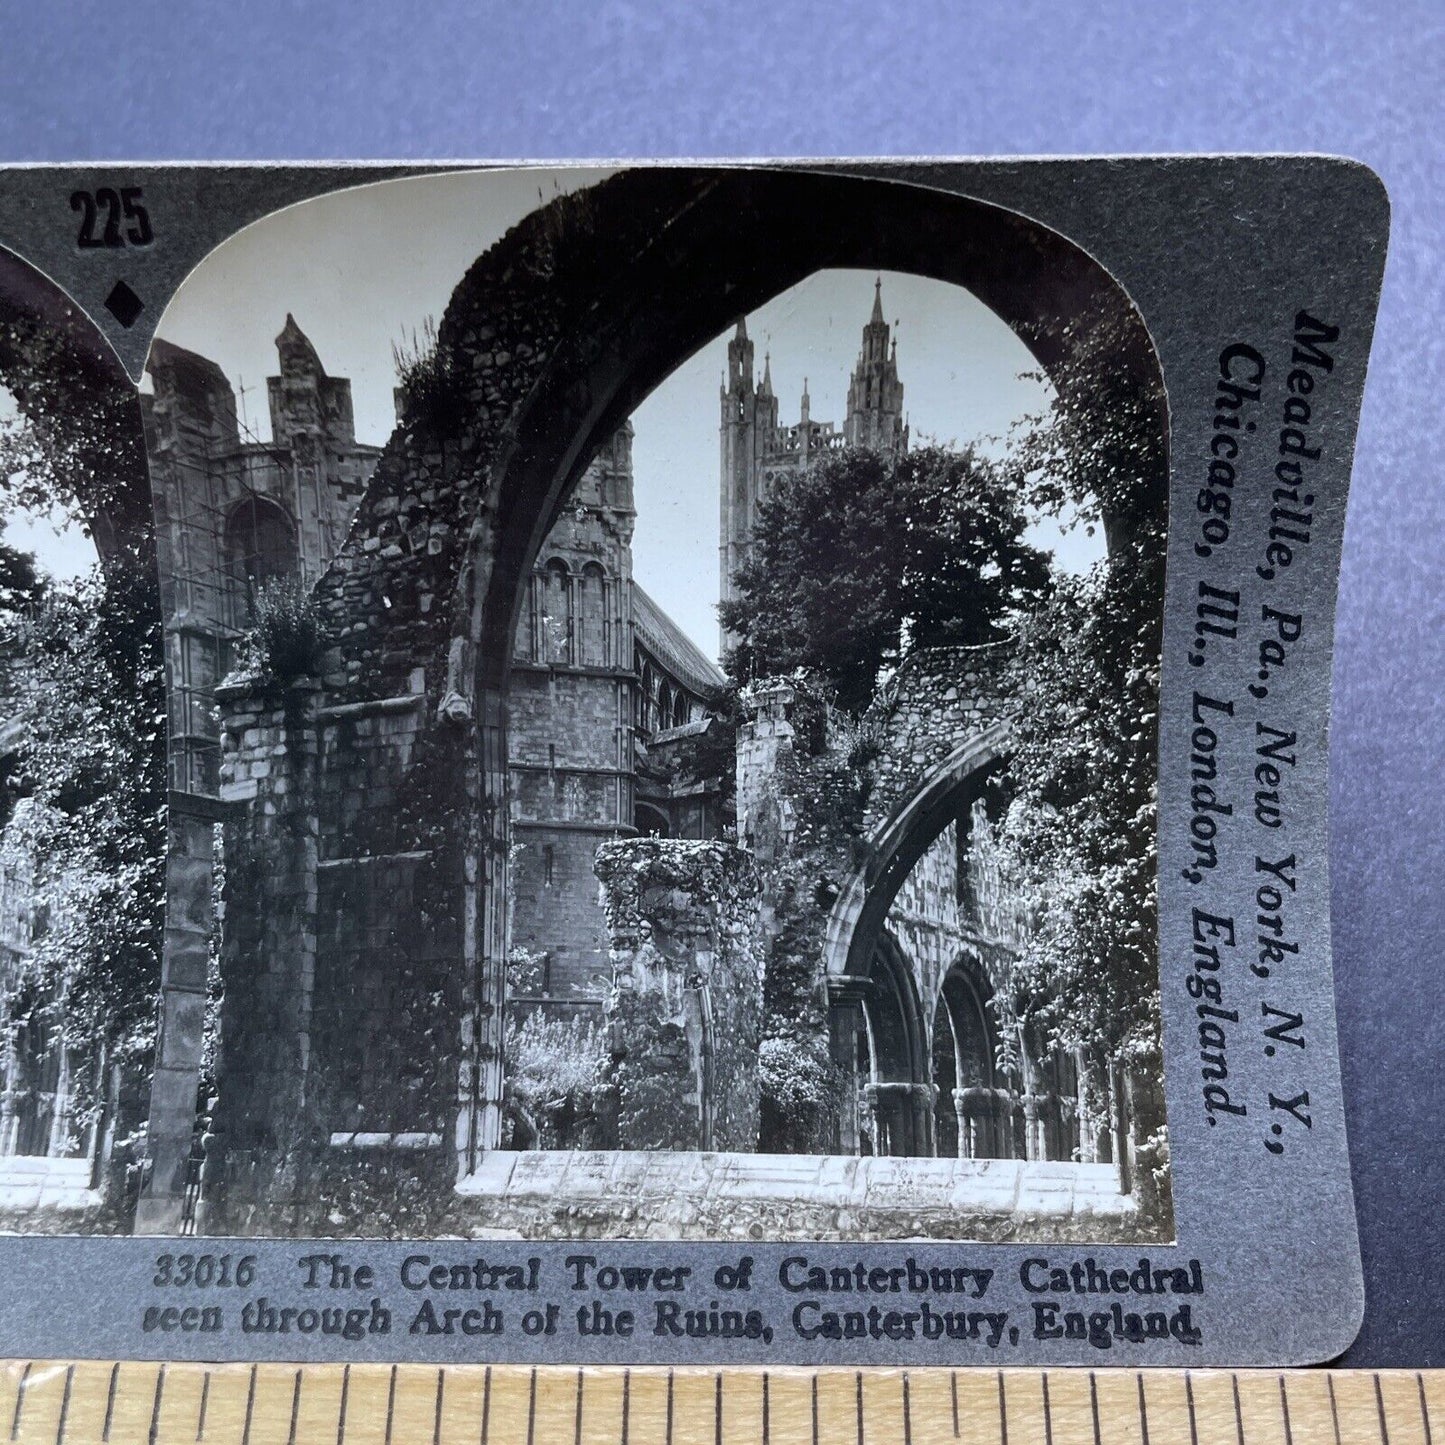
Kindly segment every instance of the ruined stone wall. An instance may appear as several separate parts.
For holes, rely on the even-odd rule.
[[[886,822],[892,810],[915,795],[935,771],[964,743],[1008,715],[1010,704],[1004,674],[1012,650],[1007,642],[974,647],[926,649],[913,652],[880,691],[866,716],[878,726],[883,744],[874,771],[874,784],[865,821],[865,837]]]
[[[950,824],[917,862],[890,906],[885,927],[902,949],[912,968],[931,1048],[936,1007],[945,974],[957,958],[963,939],[963,924],[958,903],[959,863],[956,825]]]
[[[416,693],[359,705],[323,706],[316,682],[253,678],[218,690],[225,748],[220,796],[228,803],[222,970],[225,986],[218,1065],[219,1100],[208,1164],[208,1229],[248,1234],[277,1230],[324,1233],[341,1217],[398,1213],[429,1177],[435,1199],[451,1177],[449,1137],[455,1102],[456,1002],[454,920],[433,903],[453,891],[437,874],[437,854],[425,847],[397,846],[417,839],[391,778],[406,776],[421,718]],[[413,1211],[434,1205],[431,1198],[411,1201]]]
[[[313,685],[259,684],[221,689],[223,738],[229,746],[221,781],[222,800],[248,805],[232,812],[225,825],[224,943],[219,1104],[212,1128],[214,1140],[207,1183],[219,1202],[209,1224],[244,1234],[263,1230],[270,1219],[289,1221],[300,1200],[315,1142],[304,1108],[316,955],[317,832],[314,788],[317,742]]]
[[[759,1065],[763,969],[758,916],[758,880],[751,857],[725,842],[687,842],[649,838],[610,843],[598,850],[596,869],[604,890],[613,975],[606,1013],[611,1032],[620,1148],[749,1151],[758,1147]]]

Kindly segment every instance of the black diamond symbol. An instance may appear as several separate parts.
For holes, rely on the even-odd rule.
[[[104,303],[107,309],[124,328],[129,329],[134,323],[144,309],[144,303],[124,281],[120,280],[115,284]]]

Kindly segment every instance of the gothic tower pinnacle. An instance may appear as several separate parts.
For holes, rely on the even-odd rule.
[[[761,378],[754,379],[754,348],[742,318],[727,346],[728,368],[720,389],[720,597],[726,602],[736,595],[732,577],[748,557],[758,506],[776,486],[786,486],[789,478],[812,464],[817,455],[840,444],[896,452],[908,449],[908,428],[903,409],[903,386],[898,377],[895,329],[886,322],[878,276],[870,316],[863,329],[861,349],[849,384],[847,413],[840,432],[831,422],[813,422],[807,378],[803,384],[798,425],[780,425],[779,403],[771,374],[771,357],[766,353]],[[737,641],[723,630],[721,645],[725,649]]]
[[[903,418],[903,387],[897,373],[896,342],[884,317],[880,276],[875,279],[875,293],[870,317],[863,329],[861,349],[849,385],[847,418],[843,427],[848,446],[901,452],[907,445],[907,433]]]

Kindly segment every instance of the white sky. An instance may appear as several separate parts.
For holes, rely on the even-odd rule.
[[[329,374],[351,378],[359,440],[383,444],[394,424],[392,345],[443,314],[452,291],[473,260],[542,201],[602,180],[608,171],[535,169],[454,174],[381,183],[310,201],[266,218],[231,238],[192,273],[164,314],[157,334],[216,361],[236,386],[247,424],[260,439],[269,439],[264,380],[277,369],[274,341],[289,310],[314,344]],[[717,646],[719,399],[730,329],[681,365],[634,413],[636,525],[634,575],[710,657]],[[961,441],[1004,436],[1016,417],[1041,410],[1048,393],[1040,383],[1020,377],[1035,364],[1007,326],[965,290],[916,277],[883,273],[884,315],[898,323],[898,363],[915,440]],[[783,423],[796,422],[804,375],[808,379],[814,419],[842,423],[847,385],[873,298],[873,273],[829,270],[809,278],[747,318],[760,369],[768,348]],[[1036,538],[1070,568],[1086,567],[1103,549],[1080,530],[1063,537],[1046,524]]]

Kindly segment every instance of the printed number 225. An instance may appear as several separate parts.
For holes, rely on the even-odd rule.
[[[93,192],[78,190],[70,196],[70,208],[83,216],[77,241],[80,249],[107,248],[120,248],[128,244],[139,247],[148,246],[154,238],[148,214],[142,202],[142,189],[138,187],[125,187],[120,189],[102,188]],[[122,233],[122,219],[129,222]]]

